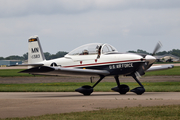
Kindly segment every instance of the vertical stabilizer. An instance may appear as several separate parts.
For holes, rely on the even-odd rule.
[[[39,40],[38,36],[32,36],[34,37],[30,37],[28,41],[29,48],[28,53],[28,64],[35,64],[41,62],[45,60],[44,54]]]

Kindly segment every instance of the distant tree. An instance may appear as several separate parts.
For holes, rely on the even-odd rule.
[[[51,59],[55,59],[59,57],[56,56],[56,54],[52,54],[51,57]]]
[[[139,49],[138,48],[137,53],[147,54],[151,54],[143,50]]]
[[[69,52],[60,51],[55,54],[51,54],[47,52],[43,54],[46,56],[45,57],[47,60],[59,58],[64,57],[64,55],[65,55]]]
[[[6,57],[5,60],[24,60],[24,57],[15,55],[11,55],[13,56]]]
[[[160,52],[156,53],[156,55],[164,55],[169,53],[165,51]]]
[[[127,51],[130,53],[138,53],[135,51]]]
[[[151,54],[143,50],[139,49],[136,51],[128,51],[128,52],[132,53],[136,53],[147,54]]]
[[[156,55],[161,55],[170,54],[174,55],[178,57],[180,57],[180,50],[178,49],[172,49],[174,50],[166,51],[157,52]],[[149,53],[143,50],[139,49],[136,51],[131,51],[133,50],[127,52],[133,53],[137,53],[148,54],[152,54],[150,53]]]
[[[0,60],[4,60],[4,58],[2,57],[0,57]]]
[[[62,51],[60,51],[56,53],[56,55],[58,58],[63,57],[65,56],[63,55],[65,55],[69,52]]]
[[[24,60],[27,60],[28,58],[28,52],[24,54],[23,53]]]
[[[174,56],[179,56],[180,58],[180,50],[178,49],[174,49],[170,51],[169,50],[169,54],[176,55]]]
[[[51,54],[49,52],[45,52],[44,55],[46,59],[46,60],[50,60],[51,58]]]
[[[65,55],[69,52],[60,51],[55,54],[50,54],[49,52],[45,52],[44,55],[46,59],[47,60],[56,59],[57,58],[64,57],[64,55]],[[28,58],[28,53],[24,53],[26,54],[23,54],[23,56],[20,56],[14,55],[6,57],[7,58],[0,57],[0,60],[27,60]]]

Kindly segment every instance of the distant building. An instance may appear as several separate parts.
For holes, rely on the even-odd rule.
[[[18,60],[0,60],[0,67],[5,67],[11,65],[22,64],[22,61]]]
[[[171,54],[164,54],[166,55],[154,56],[157,60],[157,62],[175,62],[180,61],[180,58]]]

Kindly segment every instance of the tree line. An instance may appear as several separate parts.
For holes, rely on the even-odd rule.
[[[174,50],[166,51],[157,52],[156,55],[161,55],[170,54],[174,55],[178,57],[180,57],[180,50],[178,49],[172,49]],[[129,51],[127,52],[135,53],[139,53],[151,55],[153,53],[149,53],[143,50],[139,49],[136,51]]]
[[[47,61],[48,60],[59,58],[64,57],[64,55],[65,55],[69,52],[62,51],[57,52],[56,54],[52,54],[48,52],[45,52],[44,55]],[[0,57],[0,60],[21,60],[23,61],[28,59],[28,53],[26,53],[21,56],[15,55],[9,56],[5,58],[4,57]],[[156,53],[156,55],[160,55],[169,54],[176,55],[174,56],[180,57],[180,50],[178,49],[172,49],[174,50],[167,51],[163,51]],[[153,54],[146,51],[139,49],[136,51],[127,51],[131,53],[135,53],[148,54],[150,55]]]
[[[47,60],[56,59],[57,58],[64,57],[64,55],[65,55],[69,52],[62,51],[57,52],[56,54],[52,54],[48,52],[45,52],[44,55],[46,59]],[[23,56],[14,55],[10,56],[3,58],[5,57],[0,57],[0,60],[22,60],[23,61],[28,59],[28,53],[24,53],[26,54],[23,54]]]

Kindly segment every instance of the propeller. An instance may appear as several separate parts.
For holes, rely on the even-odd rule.
[[[154,56],[161,47],[162,45],[160,41],[159,41],[156,46],[153,52],[152,56]]]
[[[136,71],[135,76],[137,77],[141,77],[141,75],[144,75],[146,70],[151,67],[153,63],[149,62],[152,61],[154,61],[154,57],[153,57],[161,47],[162,45],[160,41],[159,41],[156,46],[152,54],[152,56],[150,55],[140,55],[147,60],[146,62],[141,64],[138,70]]]
[[[139,95],[143,94],[145,91],[144,87],[138,79],[143,75],[144,75],[146,70],[150,68],[152,66],[156,59],[154,56],[161,47],[162,46],[161,42],[158,42],[154,50],[152,55],[148,55],[142,56],[145,60],[145,62],[142,62],[138,69],[132,74],[132,76],[135,80],[140,86],[141,87],[137,87],[131,90],[131,92],[134,92]]]

